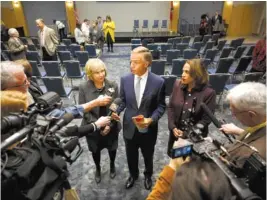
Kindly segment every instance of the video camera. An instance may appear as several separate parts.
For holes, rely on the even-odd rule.
[[[186,131],[184,131],[184,136],[188,139],[184,140],[179,138],[178,140],[182,140],[178,146],[174,146],[171,152],[171,157],[174,158],[191,155],[200,157],[203,159],[210,159],[214,161],[217,165],[224,173],[228,178],[236,194],[238,199],[243,200],[247,200],[266,199],[265,189],[266,183],[266,163],[260,156],[256,151],[246,160],[243,168],[240,174],[240,169],[238,170],[228,167],[220,158],[222,153],[229,154],[226,149],[222,143],[216,140],[209,137],[205,138],[202,137],[202,133],[204,126],[201,124],[195,124],[193,118],[195,112],[196,98],[193,99],[193,104],[190,115],[190,118],[184,121],[184,126],[186,126]],[[221,127],[218,121],[213,115],[206,105],[202,103],[201,107],[204,111],[210,118],[217,128]],[[225,135],[232,144],[232,138],[228,137],[230,136],[226,134]]]
[[[60,120],[47,115],[53,110],[61,107],[62,102],[58,94],[52,92],[48,92],[39,98],[35,104],[29,107],[26,112],[14,113],[2,119],[2,134],[12,130],[13,134],[1,143],[1,187],[2,199],[19,199],[26,200],[53,199],[56,195],[60,200],[64,190],[71,188],[67,178],[69,174],[67,168],[67,162],[71,164],[76,161],[83,151],[79,143],[78,137],[61,137],[55,133],[59,129],[72,121],[73,116],[67,113]],[[76,151],[75,157],[71,155]]]

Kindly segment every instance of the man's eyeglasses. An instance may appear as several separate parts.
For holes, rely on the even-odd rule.
[[[231,111],[233,116],[237,116],[237,115],[242,113],[249,112],[247,110],[245,111],[241,111],[237,112]]]

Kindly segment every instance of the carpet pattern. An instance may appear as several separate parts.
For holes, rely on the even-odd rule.
[[[123,139],[122,130],[119,136],[119,145],[115,162],[117,175],[114,179],[110,179],[109,174],[109,157],[106,149],[102,150],[101,155],[101,173],[102,181],[97,185],[94,179],[95,167],[91,153],[88,149],[85,138],[81,138],[80,141],[84,151],[77,161],[70,166],[69,167],[70,175],[69,179],[71,184],[76,190],[81,200],[145,200],[150,191],[145,190],[144,185],[144,177],[143,173],[144,169],[144,163],[140,150],[139,153],[139,167],[140,173],[139,178],[135,183],[134,187],[128,190],[125,189],[125,183],[129,175],[126,157],[125,146]],[[130,47],[120,46],[114,45],[114,53],[107,53],[105,48],[101,58],[106,64],[108,71],[107,79],[114,80],[120,85],[120,77],[129,72],[130,60]],[[152,178],[154,184],[159,174],[165,165],[168,164],[169,160],[166,153],[169,132],[167,126],[167,115],[165,111],[164,116],[160,119],[159,124],[158,139],[155,147],[154,160],[154,174]],[[224,119],[228,122],[233,122],[230,111],[226,102],[224,102],[224,110],[220,109],[216,109],[216,116],[220,119]],[[211,123],[209,136],[216,138],[217,140],[225,142],[226,140],[225,136],[217,130],[215,126]],[[80,124],[81,119],[76,119],[71,123]],[[172,67],[167,65],[166,70],[170,72]],[[65,105],[71,104],[69,100],[64,100]],[[74,84],[79,84],[80,80],[75,80]],[[78,91],[73,94],[78,98]],[[225,95],[221,98],[225,100]]]

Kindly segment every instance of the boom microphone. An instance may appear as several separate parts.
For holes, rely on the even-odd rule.
[[[62,119],[59,120],[54,126],[49,129],[48,133],[54,133],[61,128],[71,122],[74,118],[74,116],[72,114],[68,113],[67,113],[63,115]]]
[[[201,107],[208,116],[213,123],[217,128],[221,128],[221,124],[216,118],[211,111],[207,106],[206,104],[202,102],[201,105]],[[221,131],[229,140],[232,144],[233,143],[231,137],[223,131]]]

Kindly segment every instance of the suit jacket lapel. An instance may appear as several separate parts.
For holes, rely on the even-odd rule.
[[[152,73],[148,72],[148,75],[146,84],[144,92],[141,100],[140,106],[140,108],[142,104],[143,104],[146,97],[146,96],[150,96],[149,95],[152,90],[152,86],[151,88],[152,85],[151,82],[151,74]]]
[[[137,104],[135,91],[134,86],[134,79],[135,81],[134,77],[136,77],[132,74],[130,77],[130,81],[128,82],[128,86],[129,88],[125,88],[128,90],[129,89],[129,95],[133,95],[134,103],[136,109],[138,109],[138,105]]]

